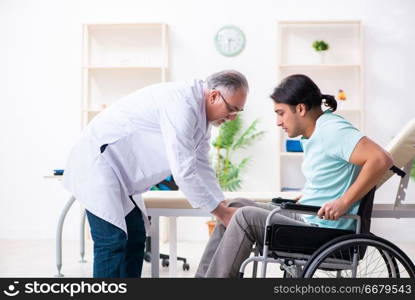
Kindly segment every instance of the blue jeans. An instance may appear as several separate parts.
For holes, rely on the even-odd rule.
[[[137,277],[141,277],[144,254],[144,250],[146,237],[144,223],[141,212],[136,206],[125,218],[127,227],[128,237],[124,231],[112,224],[96,216],[88,211],[86,211],[87,217],[90,225],[92,238],[94,242],[94,251],[93,278],[114,278]]]

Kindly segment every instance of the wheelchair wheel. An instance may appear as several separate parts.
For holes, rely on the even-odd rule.
[[[349,235],[337,238],[324,245],[313,254],[304,268],[302,276],[306,278],[317,277],[323,277],[328,278],[332,277],[343,278],[372,278],[376,277],[389,278],[415,278],[415,266],[405,253],[392,243],[384,239],[368,234],[360,234],[356,235]]]
[[[151,256],[150,252],[145,252],[144,255],[144,259],[146,262],[150,262],[151,260]]]
[[[162,267],[168,267],[169,265],[169,260],[167,259],[162,259],[161,263],[162,265]]]
[[[190,265],[188,263],[184,263],[182,267],[184,271],[186,271],[190,270]]]

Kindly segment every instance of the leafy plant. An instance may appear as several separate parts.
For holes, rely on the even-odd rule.
[[[412,165],[411,173],[410,175],[413,181],[414,180],[415,182],[415,160],[414,158]]]
[[[320,51],[325,51],[329,49],[329,44],[322,40],[319,41],[317,40],[313,42],[312,46],[315,50],[319,52]]]
[[[241,174],[246,167],[251,158],[248,157],[243,159],[239,162],[232,162],[231,158],[237,149],[244,149],[251,145],[256,140],[262,137],[266,133],[263,131],[258,131],[257,126],[259,119],[253,121],[247,129],[241,133],[243,122],[241,116],[239,115],[233,120],[222,124],[219,130],[219,134],[212,144],[216,150],[214,161],[214,168],[221,187],[224,191],[234,191],[240,188],[242,183]]]

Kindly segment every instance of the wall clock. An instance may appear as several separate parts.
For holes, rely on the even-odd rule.
[[[228,25],[219,29],[215,37],[215,44],[216,48],[222,55],[227,56],[236,56],[244,49],[246,41],[244,33],[237,27],[232,25]]]

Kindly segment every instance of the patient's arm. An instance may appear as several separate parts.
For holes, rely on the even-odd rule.
[[[389,168],[393,165],[393,161],[390,156],[389,153],[367,137],[363,137],[356,146],[350,158],[351,163],[362,167],[360,172],[355,181],[341,198],[325,203],[318,212],[318,216],[331,220],[336,220],[345,213],[347,212],[351,205],[360,199],[372,189],[378,182]]]

